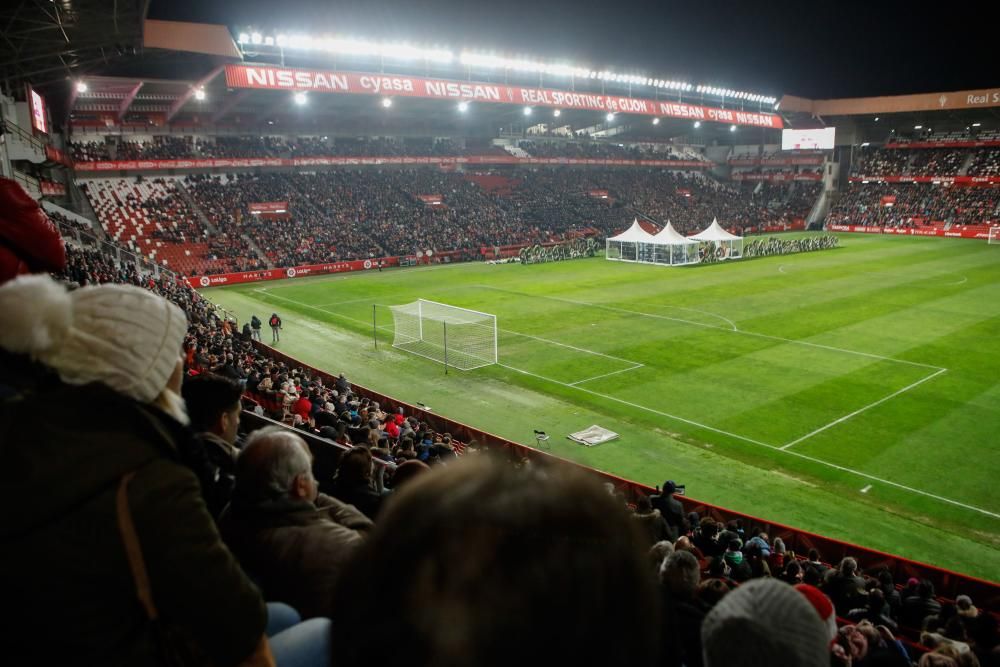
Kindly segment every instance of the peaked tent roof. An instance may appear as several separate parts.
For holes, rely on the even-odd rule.
[[[639,224],[636,218],[630,228],[623,232],[606,240],[610,241],[631,242],[650,242],[654,237],[643,229]]]
[[[698,241],[726,241],[743,239],[742,237],[732,234],[721,227],[716,219],[713,219],[712,224],[707,228],[701,232],[688,238]]]
[[[667,223],[653,238],[656,242],[667,245],[685,245],[696,244],[697,242],[681,235],[672,225],[669,219]]]

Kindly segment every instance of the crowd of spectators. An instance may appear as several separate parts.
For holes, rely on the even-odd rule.
[[[843,192],[827,216],[827,223],[890,227],[914,227],[936,223],[956,225],[979,225],[997,221],[1000,217],[1000,187],[966,187],[926,184],[900,183],[851,183],[847,190]]]
[[[1000,148],[964,148],[943,147],[914,149],[896,148],[862,148],[852,167],[852,175],[859,176],[993,176],[1000,175]]]
[[[427,665],[508,665],[528,647],[539,661],[615,665],[911,665],[917,657],[897,637],[915,633],[932,650],[919,666],[966,667],[997,664],[997,618],[965,595],[949,603],[936,599],[931,582],[912,579],[899,591],[888,569],[864,573],[849,556],[830,568],[815,550],[799,555],[757,526],[685,511],[670,480],[657,495],[638,497],[634,510],[612,485],[605,489],[561,462],[511,459],[432,431],[420,418],[361,397],[344,375],[330,382],[312,369],[277,361],[254,341],[253,323],[240,329],[197,293],[166,274],[154,277],[99,251],[69,248],[57,276],[80,286],[124,284],[133,288],[66,292],[49,281],[15,282],[0,290],[0,300],[13,323],[69,308],[45,323],[58,335],[19,340],[8,326],[0,334],[4,390],[15,395],[20,418],[6,420],[5,451],[26,465],[8,467],[2,493],[9,504],[33,487],[52,490],[24,506],[5,532],[3,580],[9,603],[24,611],[10,621],[10,653],[29,649],[37,662],[158,664],[182,635],[219,665]],[[266,427],[240,439],[241,393],[254,412],[268,412],[292,428]],[[140,584],[141,605],[136,603],[136,550],[146,563],[158,615]],[[291,614],[293,627],[295,640],[274,626],[278,613]],[[319,460],[341,444],[333,468]],[[53,617],[66,624],[60,633],[50,632]],[[172,638],[156,634],[156,617]],[[388,636],[380,618],[393,619]],[[267,604],[281,599],[296,609]],[[837,629],[837,616],[851,622]]]

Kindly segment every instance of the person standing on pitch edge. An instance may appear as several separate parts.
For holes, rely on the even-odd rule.
[[[269,324],[272,330],[272,344],[275,343],[280,342],[280,336],[279,332],[281,328],[282,324],[280,317],[275,313],[273,313],[269,321]]]
[[[261,329],[262,323],[260,319],[254,314],[251,319],[250,326],[251,324],[251,329],[252,339],[259,341],[261,340]]]

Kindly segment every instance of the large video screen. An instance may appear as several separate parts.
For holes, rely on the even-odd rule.
[[[44,98],[36,92],[30,85],[28,88],[28,97],[33,128],[43,133],[48,133],[46,108]]]
[[[793,150],[830,150],[834,149],[835,133],[835,128],[830,127],[821,129],[799,130],[782,129],[782,150],[788,151]]]

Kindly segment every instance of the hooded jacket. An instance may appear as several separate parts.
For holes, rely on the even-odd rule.
[[[237,664],[252,654],[264,631],[267,613],[262,598],[222,542],[202,498],[197,477],[177,459],[176,442],[188,435],[185,428],[158,410],[132,401],[103,385],[95,383],[78,387],[60,385],[41,395],[31,395],[0,405],[0,504],[6,514],[0,525],[0,587],[10,608],[18,610],[6,623],[5,654],[19,665],[89,664],[142,666],[156,664],[155,636],[138,599],[117,522],[115,496],[123,474],[134,472],[127,497],[151,583],[153,600],[164,623],[184,630],[218,667]]]

